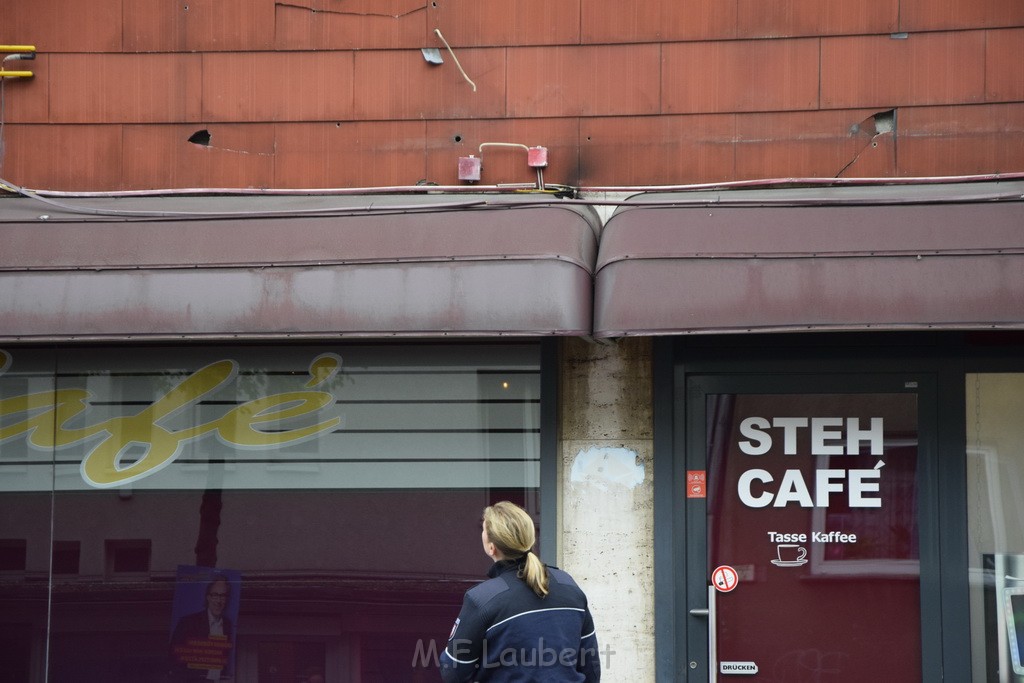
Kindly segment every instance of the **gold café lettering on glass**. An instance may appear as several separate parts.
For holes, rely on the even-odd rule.
[[[166,426],[175,415],[184,414],[237,380],[238,362],[228,359],[213,362],[183,378],[138,412],[84,423],[95,397],[90,391],[80,388],[60,388],[17,395],[0,399],[0,442],[22,436],[31,448],[44,451],[80,446],[86,447],[80,468],[82,478],[90,487],[103,488],[125,485],[152,475],[171,464],[181,453],[186,444],[213,435],[222,443],[236,449],[267,449],[297,444],[341,426],[341,417],[334,416],[295,428],[265,429],[260,427],[315,416],[336,401],[331,393],[313,389],[335,375],[343,362],[339,356],[325,352],[309,363],[307,382],[296,390],[261,396],[232,407],[215,418],[204,421],[192,421],[177,429]],[[11,366],[12,356],[0,350],[0,375]]]

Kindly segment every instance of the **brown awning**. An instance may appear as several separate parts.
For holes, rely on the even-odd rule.
[[[106,215],[82,215],[24,198],[0,198],[0,341],[108,339],[253,338],[539,335],[589,335],[592,328],[592,267],[597,251],[597,218],[587,207],[525,206],[511,202],[447,196],[435,207],[423,196],[348,199],[332,198],[106,198],[61,201],[89,211],[102,206]],[[344,204],[374,204],[373,210],[358,211]],[[127,213],[111,216],[110,208]]]
[[[595,337],[643,335],[852,329],[1024,328],[1024,182],[1006,182],[987,185],[738,192],[699,195],[647,194],[615,213],[604,228],[595,276]]]

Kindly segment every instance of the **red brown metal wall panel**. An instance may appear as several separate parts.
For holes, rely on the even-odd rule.
[[[155,2],[151,0],[123,0],[124,30],[123,49],[128,52],[175,51],[221,51],[266,50],[273,48],[275,35],[274,0],[189,0],[185,2]]]
[[[274,2],[276,22],[275,47],[279,50],[312,50],[421,48],[431,43],[424,43],[427,20],[427,6],[423,0],[357,0],[353,2],[340,3],[327,0],[297,0],[293,2]]]
[[[663,45],[662,110],[666,113],[712,113],[817,109],[818,103],[819,79],[818,61],[819,44],[817,39],[789,39],[781,40],[715,42],[711,43],[676,43]]]
[[[1024,25],[1024,4],[1016,0],[973,0],[966,2],[959,0],[900,0],[900,30],[908,32],[942,30],[955,30]]]
[[[582,42],[586,44],[599,44],[726,39],[736,37],[737,11],[737,0],[673,0],[665,2],[623,2],[619,0],[581,0]]]
[[[934,174],[945,175],[1019,172],[1024,165],[1024,103],[951,107],[932,107],[901,109],[899,116],[899,176],[920,177]]]
[[[71,5],[65,0],[4,0],[0,14],[0,40],[3,44],[34,45],[42,52],[119,52],[122,48],[122,0],[98,0],[88,3],[87,10],[74,11],[80,8],[76,5]]]
[[[452,47],[493,47],[535,45],[574,45],[580,42],[580,0],[553,2],[549,0],[506,0],[502,2],[481,2],[477,0],[436,0],[427,4],[429,10],[428,39],[424,46],[442,46],[433,33],[434,28],[440,29],[445,39]]]
[[[7,0],[0,28],[0,40],[39,47],[38,60],[6,65],[35,71],[35,78],[5,81],[6,153],[0,161],[0,177],[39,188],[96,190],[194,186],[335,185],[363,187],[421,177],[454,184],[457,158],[471,153],[484,138],[527,137],[550,150],[549,182],[598,185],[669,184],[796,176],[933,175],[1024,171],[1024,134],[1011,118],[997,126],[999,107],[1024,103],[1024,7],[1019,0],[865,0],[856,4],[807,0],[655,0],[638,3],[604,0],[478,2],[473,0],[195,0],[183,4],[142,0],[98,0],[81,13],[65,0]],[[193,149],[181,128],[248,123],[253,125],[294,124],[300,128],[276,128],[270,153],[264,131],[250,141],[241,132],[242,153]],[[61,145],[87,129],[58,130],[66,124],[128,125],[124,153],[109,131],[73,143],[75,150],[97,150],[98,159],[123,159],[123,166],[66,158]],[[486,178],[503,182],[532,182],[534,171],[515,160],[491,155]],[[870,142],[849,116],[890,111],[891,129]],[[433,29],[440,28],[477,90],[465,78]],[[430,65],[419,49],[436,47],[445,63]],[[956,104],[944,118],[918,111]],[[971,120],[991,119],[987,130],[971,130]],[[16,130],[21,124],[52,124],[51,128]],[[925,134],[908,124],[929,119]],[[362,131],[357,139],[330,128]],[[398,142],[389,138],[395,131],[413,136]],[[189,169],[198,152],[203,162]]]
[[[28,63],[35,76],[30,79],[5,79],[5,118],[7,123],[45,123],[49,119],[49,55],[37,55],[36,59]],[[25,62],[15,67],[16,62],[9,62],[5,69],[25,68]]]
[[[866,0],[859,2],[822,2],[818,0],[738,0],[737,16],[738,20],[737,36],[743,38],[843,35],[850,34],[890,33],[897,30],[900,4],[899,0]]]
[[[660,49],[655,44],[610,46],[512,48],[508,50],[508,115],[512,117],[551,116],[593,116],[626,114],[639,115],[658,113],[660,107],[658,89]]]
[[[892,133],[876,131],[873,117],[877,110],[844,110],[836,111],[733,114],[681,116],[598,118],[581,118],[581,185],[601,185],[600,172],[614,165],[620,182],[629,185],[658,185],[670,178],[680,183],[699,183],[710,179],[731,180],[789,176],[812,177],[885,177],[895,175],[896,150]]]
[[[843,178],[888,178],[897,176],[897,139],[893,133],[883,133],[875,136],[836,176]]]
[[[985,90],[986,100],[992,102],[1024,101],[1024,28],[988,31],[986,37],[986,55]],[[1015,68],[1009,67],[1016,64]],[[1023,7],[1024,3],[1018,3]]]
[[[712,115],[593,118],[582,119],[580,125],[580,183],[585,186],[603,185],[609,176],[608,169],[614,168],[617,182],[629,185],[645,185],[660,184],[670,177],[681,183],[699,182],[704,178],[734,179],[735,175],[736,116],[732,114]]]
[[[426,180],[442,185],[458,185],[457,158],[472,155],[482,158],[481,183],[492,185],[514,183],[537,183],[536,171],[527,165],[527,151],[519,148],[485,147],[482,154],[479,148],[482,143],[507,143],[547,147],[549,166],[543,173],[546,183],[574,185],[580,183],[579,166],[579,120],[574,118],[537,119],[505,119],[428,121],[426,125]]]
[[[420,121],[385,121],[381,122],[309,123],[277,124],[274,186],[288,188],[345,187],[414,185],[425,176],[424,123]]]
[[[351,52],[249,52],[245,53],[207,53],[202,56],[202,90],[203,118],[208,121],[249,122],[349,120],[353,113],[353,56]]]
[[[985,31],[965,31],[963,32],[910,34],[904,37],[876,36],[821,38],[821,107],[836,108],[876,106],[882,107],[983,102],[985,98]]]
[[[872,118],[873,110],[842,110],[838,111],[792,112],[737,115],[736,120],[736,179],[750,179],[792,176],[803,177],[839,177],[848,174],[849,167],[863,157],[872,157],[878,152],[877,135]],[[895,167],[886,165],[890,176]]]
[[[276,147],[275,130],[273,124],[248,124],[182,125],[126,125],[123,129],[123,175],[126,182],[139,189],[224,187],[229,188],[269,187],[274,186],[274,170],[276,162]],[[189,143],[188,140],[202,131],[211,135],[207,143]]]
[[[124,123],[197,121],[201,118],[203,57],[197,54],[54,54],[49,57],[50,121],[54,123]]]
[[[30,188],[53,189],[72,191],[112,190],[122,189],[122,125],[5,125],[4,132],[6,150],[2,166],[3,178]]]
[[[356,52],[354,58],[354,117],[359,120],[471,118],[492,118],[505,116],[505,49],[463,49],[458,51],[458,59],[466,73],[476,86],[476,92],[463,77],[450,59],[442,65],[428,64],[419,50]]]

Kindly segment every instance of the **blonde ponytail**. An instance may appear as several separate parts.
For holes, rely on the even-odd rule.
[[[483,516],[485,528],[489,541],[493,543],[506,559],[523,562],[517,575],[540,597],[544,597],[549,593],[547,568],[531,550],[536,540],[533,520],[525,510],[507,500],[485,508]]]
[[[548,593],[548,578],[546,566],[540,560],[533,552],[528,551],[525,556],[525,561],[519,572],[518,576],[523,579],[538,596],[544,598]]]

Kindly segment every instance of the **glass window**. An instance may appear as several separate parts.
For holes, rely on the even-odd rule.
[[[26,539],[26,568],[15,581],[28,602],[27,576],[50,577],[49,680],[184,680],[301,681],[320,675],[331,681],[435,680],[434,665],[468,585],[480,579],[490,564],[478,545],[480,510],[494,500],[513,499],[539,518],[540,406],[539,345],[395,345],[387,346],[81,349],[57,354],[49,398],[30,411],[17,402],[28,392],[23,377],[0,375],[5,397],[14,397],[0,409],[0,428],[8,428],[2,459],[0,502],[23,512],[0,525],[0,539]],[[46,633],[45,611],[22,648],[30,679],[40,679]],[[0,609],[1,637],[20,637],[16,624],[26,621]]]
[[[707,571],[698,582],[701,594],[713,585],[715,646],[722,673],[745,672],[748,665],[773,681],[912,681],[921,679],[920,565],[918,511],[918,397],[912,393],[864,394],[713,394],[708,397],[706,459],[706,478]],[[710,599],[700,594],[697,605]]]
[[[42,434],[31,446],[23,436],[30,431],[45,432],[47,421],[39,419],[39,407],[52,401],[54,383],[53,360],[46,354],[23,352],[15,359],[11,353],[0,350],[0,678],[13,681],[39,681],[45,664],[45,639],[47,619],[47,579],[50,560],[53,453]]]
[[[1024,404],[1024,373],[980,373],[966,375],[966,401],[968,529],[973,681],[1024,681],[1024,524],[1024,430],[1021,408]]]

